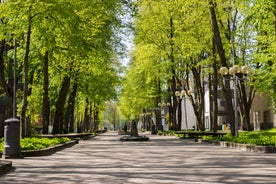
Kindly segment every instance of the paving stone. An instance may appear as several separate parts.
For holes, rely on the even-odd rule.
[[[122,135],[118,135],[118,132],[107,132],[92,139],[82,140],[78,144],[60,151],[52,155],[40,157],[29,157],[22,159],[11,159],[13,165],[15,170],[4,175],[0,179],[0,184],[8,184],[12,183],[21,184],[29,183],[36,184],[50,183],[58,184],[62,183],[69,184],[99,184],[154,184],[213,183],[242,183],[246,184],[251,183],[275,183],[276,163],[276,154],[250,152],[234,149],[225,148],[218,145],[197,143],[192,140],[185,140],[179,139],[173,136],[160,136],[147,134],[151,140],[144,142],[123,142],[119,140]]]

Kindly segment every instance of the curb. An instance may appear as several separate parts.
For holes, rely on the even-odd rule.
[[[261,146],[246,144],[236,143],[224,141],[205,140],[204,140],[199,141],[202,143],[208,143],[212,144],[217,145],[224,148],[229,148],[236,149],[244,151],[252,152],[269,153],[276,153],[276,147],[274,146]]]
[[[21,151],[22,156],[23,154],[22,158],[27,157],[44,156],[50,155],[55,153],[66,148],[73,147],[71,146],[75,145],[79,143],[79,140],[72,140],[72,141],[62,144],[57,145],[52,147],[50,147],[43,149],[39,150],[35,150]],[[9,161],[3,159],[1,160],[0,161],[0,176],[1,176],[13,169],[12,163],[13,162]],[[0,155],[2,158],[2,152]],[[9,158],[8,156],[7,159]]]
[[[76,144],[78,144],[79,140],[71,140],[71,141],[66,143],[57,145],[50,147],[38,150],[23,150],[21,151],[22,157],[17,157],[20,158],[28,157],[39,156],[45,156],[53,154],[58,151],[62,150],[66,148],[68,148]],[[1,152],[0,155],[1,158],[3,156]],[[8,159],[9,157],[10,156],[6,157]]]
[[[21,154],[25,157],[43,156],[45,156],[53,154],[57,152],[58,151],[62,150],[66,148],[72,147],[73,145],[78,144],[79,140],[73,140],[64,144],[60,144],[52,147],[44,148],[46,149],[34,150],[27,150],[21,151]]]

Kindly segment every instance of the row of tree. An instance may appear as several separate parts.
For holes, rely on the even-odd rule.
[[[105,101],[116,97],[116,92],[120,79],[119,74],[121,66],[117,58],[123,51],[119,32],[122,25],[120,17],[125,13],[121,10],[126,7],[127,2],[120,0],[96,1],[78,0],[80,1],[66,0],[6,0],[0,2],[0,88],[6,101],[6,115],[11,118],[13,110],[13,97],[16,92],[17,110],[16,116],[20,118],[22,129],[22,136],[28,136],[31,132],[31,123],[42,121],[44,135],[48,133],[48,126],[53,125],[53,134],[73,132],[76,124],[83,130],[98,129],[99,113],[102,109]],[[16,78],[13,77],[13,66],[16,66]],[[16,91],[12,90],[15,81],[17,87]]]
[[[218,103],[218,89],[222,89],[225,99],[227,112],[227,121],[231,123],[231,134],[235,133],[233,104],[231,95],[230,76],[228,75],[224,81],[219,74],[219,68],[224,67],[229,68],[234,65],[246,65],[250,67],[251,71],[247,82],[239,79],[238,88],[238,103],[242,121],[245,129],[251,130],[250,116],[250,110],[255,91],[266,92],[272,99],[275,106],[276,94],[276,54],[276,0],[212,0],[204,1],[192,0],[188,1],[178,0],[167,0],[163,1],[151,0],[140,0],[135,2],[135,17],[134,22],[135,48],[126,78],[123,85],[120,107],[125,117],[132,118],[142,112],[143,108],[152,109],[160,103],[165,101],[170,103],[170,122],[175,130],[179,130],[181,126],[176,122],[177,98],[174,92],[185,89],[193,106],[197,119],[197,129],[205,131],[204,112],[204,94],[207,87],[211,91],[210,96],[211,123],[213,130],[217,131]],[[155,108],[158,122],[160,118],[160,112]],[[243,76],[237,74],[239,78]]]

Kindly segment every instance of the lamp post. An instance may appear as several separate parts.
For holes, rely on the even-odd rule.
[[[187,91],[183,90],[179,89],[181,90],[175,92],[175,95],[178,99],[178,128],[181,129],[182,119],[182,111],[181,104],[183,96],[185,101],[185,98],[186,92]],[[186,124],[186,132],[187,130],[187,121],[186,114],[185,114]],[[186,113],[186,106],[185,108],[185,113]]]
[[[229,75],[230,75],[233,77],[229,79],[225,79],[224,77],[224,80],[233,80],[234,94],[234,102],[233,100],[234,106],[234,110],[235,128],[235,137],[239,136],[238,135],[238,113],[237,106],[238,108],[237,90],[238,80],[245,80],[245,78],[240,78],[239,79],[238,74],[247,75],[250,71],[249,67],[247,66],[243,66],[235,65],[228,69],[227,67],[221,67],[219,72],[223,77]]]

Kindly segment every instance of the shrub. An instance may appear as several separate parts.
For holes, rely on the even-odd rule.
[[[50,138],[32,137],[27,137],[25,138],[20,140],[20,145],[22,150],[37,150],[53,146],[60,144],[63,144],[70,141],[70,139],[65,137],[66,138]],[[0,140],[0,152],[3,152],[4,140],[2,137]]]
[[[272,146],[276,146],[276,130],[275,128],[273,129],[260,131],[244,132],[239,132],[238,137],[234,137],[229,133],[228,133],[223,137],[217,138],[210,136],[204,136],[203,139],[207,140],[211,140],[226,141],[230,142],[248,144],[257,145]]]
[[[166,130],[168,131],[159,131],[158,130],[157,135],[175,135],[174,131],[170,130]]]
[[[0,152],[3,152],[4,146],[4,138],[0,138]]]

